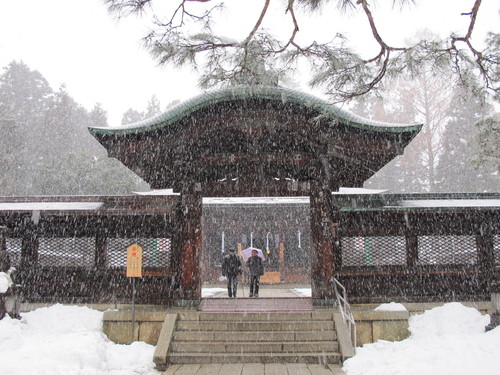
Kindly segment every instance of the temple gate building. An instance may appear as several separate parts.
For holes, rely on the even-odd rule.
[[[27,293],[32,300],[119,301],[129,295],[130,288],[124,276],[124,250],[133,240],[145,248],[145,274],[138,286],[138,298],[145,303],[196,304],[201,298],[202,281],[215,281],[221,256],[229,247],[257,245],[269,251],[270,282],[297,282],[310,281],[313,301],[318,304],[331,304],[334,296],[334,277],[339,278],[358,301],[365,301],[402,296],[411,299],[437,299],[461,292],[466,298],[487,294],[492,273],[499,263],[500,195],[407,195],[345,193],[341,188],[360,188],[366,180],[403,151],[420,130],[422,125],[402,125],[383,123],[361,118],[307,94],[284,88],[263,86],[237,86],[206,93],[178,105],[164,113],[136,124],[111,128],[92,128],[91,133],[108,151],[109,156],[119,160],[157,190],[172,189],[168,192],[117,197],[13,197],[0,200],[0,226],[4,227],[2,238],[6,248],[20,266]],[[274,204],[228,204],[217,200],[227,197],[263,197],[277,200]],[[49,278],[64,280],[62,285],[49,285],[48,267],[53,272]],[[278,197],[288,197],[292,202],[278,204]]]

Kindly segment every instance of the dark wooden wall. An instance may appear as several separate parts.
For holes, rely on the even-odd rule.
[[[457,300],[489,299],[491,280],[500,267],[500,210],[492,208],[466,208],[453,210],[434,209],[338,211],[335,216],[339,250],[332,251],[335,275],[346,287],[351,300],[355,302]],[[29,301],[97,303],[129,303],[132,292],[130,279],[126,278],[124,266],[113,266],[109,249],[110,243],[118,239],[131,240],[157,238],[169,240],[170,254],[160,266],[147,265],[143,277],[137,280],[137,303],[170,304],[175,300],[182,281],[179,276],[182,261],[175,210],[148,213],[143,210],[138,212],[76,213],[44,213],[35,223],[30,212],[11,212],[0,214],[0,224],[7,249],[18,270],[17,281],[23,285],[25,299]],[[87,249],[79,250],[93,253],[86,264],[61,263],[61,257],[49,263],[47,255],[39,252],[40,241],[51,238],[88,239],[92,245]],[[307,227],[309,204],[301,205],[290,208],[289,216],[299,219],[294,225]],[[422,244],[430,238],[444,242],[446,250],[422,249]],[[356,253],[359,249],[351,243],[369,244],[374,247],[369,259]],[[266,214],[261,217],[253,214],[247,217],[253,222],[259,222]],[[458,250],[446,245],[447,241],[457,245]],[[436,261],[429,261],[429,252],[436,256]],[[288,272],[293,273],[295,266],[290,262]],[[322,278],[323,274],[313,273],[311,277]],[[303,246],[309,242],[304,231]],[[188,283],[200,283],[196,277]],[[323,257],[315,262],[324,262]],[[219,211],[212,215],[223,214]]]

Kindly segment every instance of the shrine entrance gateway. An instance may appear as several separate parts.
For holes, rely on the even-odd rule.
[[[336,211],[332,193],[341,187],[361,187],[363,182],[402,152],[421,129],[421,125],[398,125],[371,121],[354,115],[307,94],[279,87],[257,86],[236,86],[203,94],[176,106],[162,114],[135,124],[111,128],[90,128],[91,132],[108,151],[109,156],[116,158],[150,184],[153,189],[173,188],[180,196],[176,220],[178,227],[173,246],[176,251],[178,300],[187,302],[201,299],[200,263],[202,243],[202,197],[261,197],[310,196],[311,254],[311,284],[313,301],[318,304],[329,304],[334,298],[333,275],[340,256]]]

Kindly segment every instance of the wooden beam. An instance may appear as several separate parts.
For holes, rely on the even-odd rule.
[[[198,184],[198,190],[201,195],[207,197],[245,197],[254,196],[269,197],[292,196],[308,196],[310,193],[310,187],[311,185],[309,181],[263,181],[259,180],[245,181],[237,181],[232,181],[208,182]]]

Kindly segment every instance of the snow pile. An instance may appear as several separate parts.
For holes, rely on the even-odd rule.
[[[85,307],[67,306],[59,305],[43,308],[28,313],[24,313],[21,321],[11,319],[7,317],[0,321],[0,374],[5,375],[39,375],[54,374],[77,375],[127,375],[131,374],[158,375],[153,362],[154,346],[141,342],[135,342],[130,345],[119,345],[109,341],[102,331],[102,321],[103,313]]]
[[[213,288],[202,288],[202,298],[210,298],[215,296],[224,292],[227,292],[227,288],[219,288],[215,287]]]
[[[406,313],[407,309],[400,303],[391,302],[389,303],[382,304],[373,309],[375,310],[373,311],[405,311]]]
[[[398,342],[390,342],[381,340],[372,344],[367,344],[357,350],[356,356],[346,361],[343,368],[349,375],[389,375],[393,374],[418,375],[468,375],[472,374],[491,375],[497,375],[499,371],[498,358],[500,358],[500,327],[488,332],[484,332],[485,327],[489,322],[489,316],[485,316],[475,309],[466,307],[459,303],[451,303],[427,311],[421,315],[411,317],[409,321],[409,327],[411,335],[408,339]]]
[[[0,293],[5,293],[11,285],[12,283],[11,278],[4,272],[0,272]]]
[[[311,288],[295,288],[290,290],[294,291],[293,292],[300,296],[305,297],[310,297],[312,296],[312,292]]]

